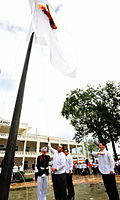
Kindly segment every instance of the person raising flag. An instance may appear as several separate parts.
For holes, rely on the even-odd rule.
[[[65,200],[67,199],[66,186],[66,175],[65,170],[66,164],[66,160],[65,156],[63,152],[63,148],[62,145],[58,145],[57,150],[51,147],[50,140],[49,136],[48,139],[48,147],[50,151],[53,155],[52,170],[52,179],[54,192],[55,198],[55,200]]]

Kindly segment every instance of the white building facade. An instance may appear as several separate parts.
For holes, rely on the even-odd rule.
[[[40,149],[43,147],[48,145],[48,136],[35,134],[33,133],[29,133],[31,127],[27,126],[29,125],[25,123],[21,123],[19,127],[19,129],[16,144],[15,158],[14,160],[16,164],[18,166],[22,164],[24,167],[24,169],[32,169],[33,164],[35,164],[38,156],[40,153]],[[78,144],[73,140],[68,140],[64,138],[50,136],[51,146],[56,149],[59,144],[63,145],[63,147],[69,149],[70,152],[73,157],[73,159],[80,160],[85,160],[85,150],[84,145],[82,142]],[[4,157],[6,149],[7,143],[10,127],[10,121],[0,118],[0,163],[1,163]],[[52,156],[49,151],[48,153],[52,158]]]

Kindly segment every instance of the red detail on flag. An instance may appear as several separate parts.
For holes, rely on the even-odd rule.
[[[54,21],[50,13],[51,12],[47,10],[46,7],[42,6],[44,5],[39,5],[39,7],[42,11],[42,13],[43,11],[45,15],[46,14],[49,20],[50,25],[52,29],[57,29],[57,26],[56,26]]]

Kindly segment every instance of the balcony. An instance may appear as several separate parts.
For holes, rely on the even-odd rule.
[[[37,153],[32,151],[28,151],[30,152],[25,152],[25,157],[36,157],[37,155]],[[15,153],[15,157],[23,157],[24,156],[24,152],[22,151],[16,151]],[[0,157],[4,157],[5,153],[5,151],[1,150],[0,151]]]
[[[29,157],[33,158],[31,157],[36,158],[37,155],[38,157],[37,152],[31,151],[26,152],[28,151],[25,152],[25,157]],[[15,153],[15,157],[19,157],[17,158],[22,157],[24,156],[24,152],[22,151],[16,151]],[[71,154],[73,158],[80,157],[84,157],[83,154],[71,153]],[[4,157],[5,153],[5,151],[4,150],[0,150],[0,157]],[[53,154],[49,153],[48,153],[52,158],[53,156]]]

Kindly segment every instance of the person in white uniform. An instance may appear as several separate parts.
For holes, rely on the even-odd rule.
[[[47,151],[47,147],[43,147],[41,150],[42,153],[39,157],[38,155],[37,161],[38,177],[38,200],[46,200],[47,188],[48,180],[49,170],[49,166],[50,156],[45,154],[48,152]]]
[[[17,179],[16,178],[16,175],[18,171],[18,167],[14,162],[13,171],[13,180]]]
[[[103,182],[106,189],[107,195],[108,193],[109,200],[119,200],[119,196],[118,191],[116,185],[115,174],[114,169],[115,165],[114,160],[112,154],[108,151],[106,149],[104,144],[102,143],[100,143],[99,146],[100,152],[94,153],[96,152],[91,153],[95,156],[98,156],[98,162],[99,170],[102,175]]]
[[[64,152],[66,156],[66,176],[67,186],[68,194],[67,199],[72,200],[74,200],[74,195],[75,195],[73,183],[72,178],[73,164],[73,159],[71,155],[69,154],[69,150],[67,149],[65,149]]]
[[[52,171],[52,179],[54,192],[55,200],[65,200],[67,199],[66,188],[66,174],[65,172],[66,162],[65,153],[64,155],[62,147],[60,144],[57,149],[57,150],[51,147],[50,140],[48,137],[48,147],[51,152],[52,153],[53,153]]]

